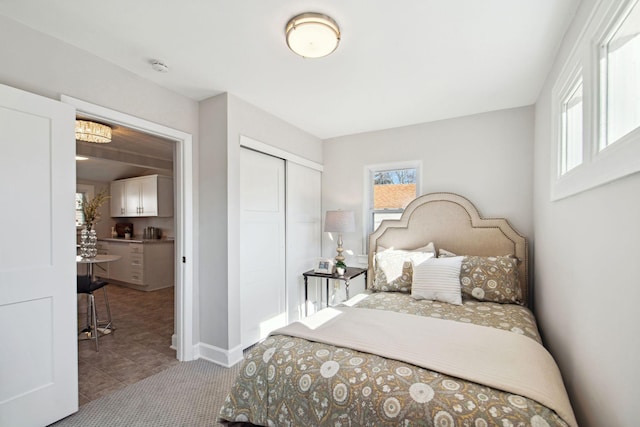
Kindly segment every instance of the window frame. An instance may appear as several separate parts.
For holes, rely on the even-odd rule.
[[[602,121],[601,58],[602,46],[620,25],[620,20],[627,16],[632,7],[640,7],[640,0],[626,0],[619,2],[610,2],[599,0],[592,11],[570,52],[556,80],[551,93],[551,106],[552,140],[550,178],[550,200],[555,201],[569,197],[640,171],[640,164],[637,160],[640,156],[640,128],[635,129],[615,142],[601,149]],[[582,163],[561,175],[562,147],[562,103],[566,98],[566,93],[581,73],[583,84],[583,159]]]
[[[598,103],[598,151],[602,151],[615,144],[634,138],[633,135],[636,134],[636,140],[640,139],[640,125],[633,130],[613,141],[608,142],[609,120],[608,102],[609,98],[609,88],[608,81],[609,75],[608,56],[609,52],[607,46],[612,40],[630,14],[632,9],[636,8],[640,9],[640,4],[639,0],[628,0],[621,5],[611,17],[607,24],[599,33],[597,48],[596,61],[598,73],[597,85]]]
[[[375,211],[373,208],[373,177],[375,173],[385,171],[405,169],[416,169],[416,198],[422,194],[422,160],[415,161],[405,161],[368,165],[364,166],[364,180],[363,219],[363,240],[362,245],[363,249],[362,254],[368,254],[368,236],[373,232],[372,228],[374,223],[373,218]],[[405,209],[390,209],[384,211],[387,213],[402,213]]]
[[[563,89],[560,96],[561,101],[560,108],[560,125],[558,161],[558,175],[561,176],[565,175],[577,167],[583,164],[585,160],[585,156],[584,119],[584,88],[583,69],[580,67],[572,73],[572,77],[567,81],[568,83]],[[581,160],[577,165],[571,168],[567,168],[567,152],[569,151],[567,129],[565,117],[567,113],[567,106],[572,96],[577,90],[580,85],[583,93],[581,102],[582,106],[582,141]]]

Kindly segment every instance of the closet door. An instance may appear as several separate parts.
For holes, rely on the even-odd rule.
[[[304,315],[304,282],[302,273],[312,268],[316,260],[321,254],[321,219],[322,215],[321,206],[321,171],[289,161],[287,165],[287,278],[288,318],[289,322],[301,319]],[[310,293],[316,287],[310,286]]]
[[[243,348],[247,348],[266,336],[270,331],[286,324],[285,275],[286,256],[285,251],[285,162],[281,159],[241,147],[240,172],[240,202],[241,206],[240,231],[241,340]]]

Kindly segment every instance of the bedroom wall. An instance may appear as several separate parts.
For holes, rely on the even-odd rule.
[[[13,20],[0,15],[0,39],[6,42],[0,43],[0,83],[56,100],[63,94],[193,134],[193,158],[198,159],[198,103],[161,87],[113,64],[82,50],[33,30]],[[192,169],[194,196],[194,222],[198,222],[198,171],[197,164],[193,164]],[[198,232],[193,235],[194,245],[194,271],[197,271],[198,262],[197,257]],[[198,336],[198,324],[194,321],[194,344]],[[197,301],[197,274],[194,280],[194,297]],[[194,304],[194,319],[198,316],[198,307]]]
[[[242,135],[322,164],[322,144],[321,140],[230,94],[223,94],[201,101],[200,126],[201,151],[200,162],[202,195],[202,206],[201,213],[206,233],[201,227],[201,263],[200,267],[201,287],[201,341],[200,354],[215,361],[229,356],[230,361],[242,356],[240,345],[240,292],[239,285],[240,265],[239,192],[240,136]]]
[[[640,344],[637,338],[640,332],[636,304],[640,297],[636,267],[640,258],[640,198],[640,174],[635,174],[562,200],[550,202],[551,120],[551,89],[595,2],[591,0],[583,0],[537,102],[534,161],[534,223],[536,236],[535,257],[535,302],[539,325],[546,343],[560,366],[580,426],[629,426],[638,424],[637,381],[640,376]]]
[[[532,167],[534,111],[532,106],[528,106],[409,126],[330,139],[324,142],[323,212],[334,209],[355,210],[357,229],[362,230],[363,219],[365,166],[376,164],[414,160],[422,160],[421,190],[423,194],[440,191],[457,193],[470,199],[485,217],[507,217],[520,232],[532,240],[533,236],[532,200]],[[364,253],[362,232],[344,234],[344,247],[356,254]],[[334,258],[336,245],[328,237],[328,233],[323,233],[323,256]],[[353,255],[347,255],[347,265],[357,265],[357,260]]]

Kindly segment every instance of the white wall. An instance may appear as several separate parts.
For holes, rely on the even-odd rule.
[[[0,15],[0,65],[0,83],[57,100],[63,94],[189,133],[193,135],[193,158],[198,159],[198,103],[161,87],[87,52],[40,33]],[[193,178],[195,223],[197,223],[198,189],[198,171],[197,164],[189,165]],[[194,236],[194,270],[198,268],[197,252],[198,232]],[[198,275],[194,279],[194,292],[197,299]],[[194,322],[194,344],[197,339],[197,322]],[[197,320],[198,306],[194,305],[194,315]]]
[[[230,94],[223,94],[201,102],[200,124],[200,139],[201,143],[200,160],[201,211],[200,246],[201,265],[200,270],[201,342],[205,357],[224,357],[225,353],[233,359],[234,355],[242,354],[240,346],[240,292],[239,288],[240,256],[239,242],[240,238],[239,218],[240,214],[239,186],[240,144],[240,134],[318,163],[322,163],[322,144],[319,139]]]
[[[364,194],[364,170],[367,165],[404,161],[421,160],[423,165],[421,186],[422,193],[443,191],[456,193],[465,196],[475,204],[484,217],[507,217],[520,232],[531,239],[533,235],[532,201],[532,163],[534,116],[533,107],[523,107],[398,128],[330,139],[324,142],[323,211],[336,209],[355,210],[358,230],[362,230]],[[362,233],[348,233],[343,236],[345,249],[359,254],[364,252]],[[328,239],[327,233],[323,233],[323,256],[334,258],[336,244]],[[347,255],[347,265],[357,265],[354,256]]]
[[[559,72],[594,4],[594,0],[583,0],[536,105],[534,181],[534,221],[536,236],[535,259],[535,294],[536,312],[544,339],[560,366],[580,426],[632,426],[638,424],[638,380],[640,376],[640,355],[638,309],[636,304],[640,297],[640,282],[636,269],[640,255],[640,174],[635,174],[556,202],[550,202],[551,120],[551,89]]]

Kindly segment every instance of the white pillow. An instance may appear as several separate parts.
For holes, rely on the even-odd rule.
[[[458,256],[459,257],[437,258],[430,258],[422,262],[413,262],[413,281],[411,291],[411,296],[416,299],[428,299],[458,305],[462,305],[460,278],[459,280],[461,264],[464,257]]]
[[[436,255],[432,252],[418,252],[402,250],[387,249],[375,255],[376,266],[384,272],[387,282],[391,282],[401,277],[403,273],[403,267],[405,262],[415,262],[420,263]]]
[[[454,257],[459,255],[457,255],[444,249],[440,249],[438,253],[438,258]]]

